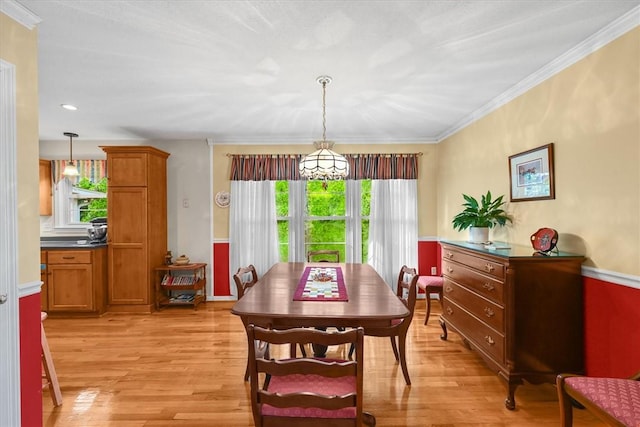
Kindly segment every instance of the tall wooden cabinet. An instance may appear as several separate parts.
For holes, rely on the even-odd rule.
[[[547,255],[537,254],[531,247],[508,245],[508,249],[490,250],[481,245],[464,242],[452,242],[442,241],[443,301],[441,323],[444,333],[442,338],[447,339],[447,327],[458,332],[466,345],[476,350],[492,370],[507,383],[508,393],[505,404],[508,409],[515,409],[515,389],[525,380],[535,384],[545,382],[554,383],[556,375],[561,372],[582,373],[584,369],[583,322],[583,308],[581,266],[584,256],[563,252]]]
[[[101,146],[107,155],[108,199],[108,268],[109,272],[108,289],[109,311],[130,312],[150,312],[155,308],[154,289],[154,269],[163,264],[167,248],[167,182],[166,163],[169,153],[147,146]]]

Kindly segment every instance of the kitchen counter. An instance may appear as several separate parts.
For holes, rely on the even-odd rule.
[[[87,243],[80,243],[76,240],[72,241],[56,240],[49,241],[45,240],[41,240],[40,245],[41,249],[58,249],[77,248],[88,249],[105,247],[108,245],[105,243],[91,243],[87,241]]]

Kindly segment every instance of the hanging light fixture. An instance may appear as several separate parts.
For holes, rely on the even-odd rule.
[[[326,189],[326,181],[343,179],[348,175],[349,169],[349,165],[347,159],[343,156],[333,151],[334,141],[326,141],[326,85],[332,82],[331,76],[321,76],[317,78],[317,82],[322,85],[322,119],[323,133],[321,141],[314,141],[314,145],[318,150],[302,158],[299,164],[299,172],[302,177],[313,180],[320,180],[325,181],[324,186]]]
[[[79,176],[79,172],[73,160],[72,149],[72,142],[74,137],[78,137],[78,134],[73,133],[69,132],[64,132],[64,135],[70,138],[70,158],[66,165],[62,175],[69,177],[74,177]]]

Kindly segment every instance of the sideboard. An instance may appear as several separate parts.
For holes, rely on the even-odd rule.
[[[442,241],[443,309],[440,321],[443,331],[442,339],[447,340],[449,328],[461,336],[465,345],[477,351],[491,369],[495,371],[507,384],[508,394],[504,405],[509,409],[515,409],[515,390],[525,380],[533,384],[554,383],[556,375],[561,372],[584,373],[583,306],[581,266],[584,256],[563,252],[541,254],[528,247],[495,242],[493,246],[488,246],[459,241]]]

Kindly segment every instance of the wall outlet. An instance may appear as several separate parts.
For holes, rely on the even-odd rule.
[[[433,266],[431,268],[431,275],[433,276],[437,275],[437,267]]]

